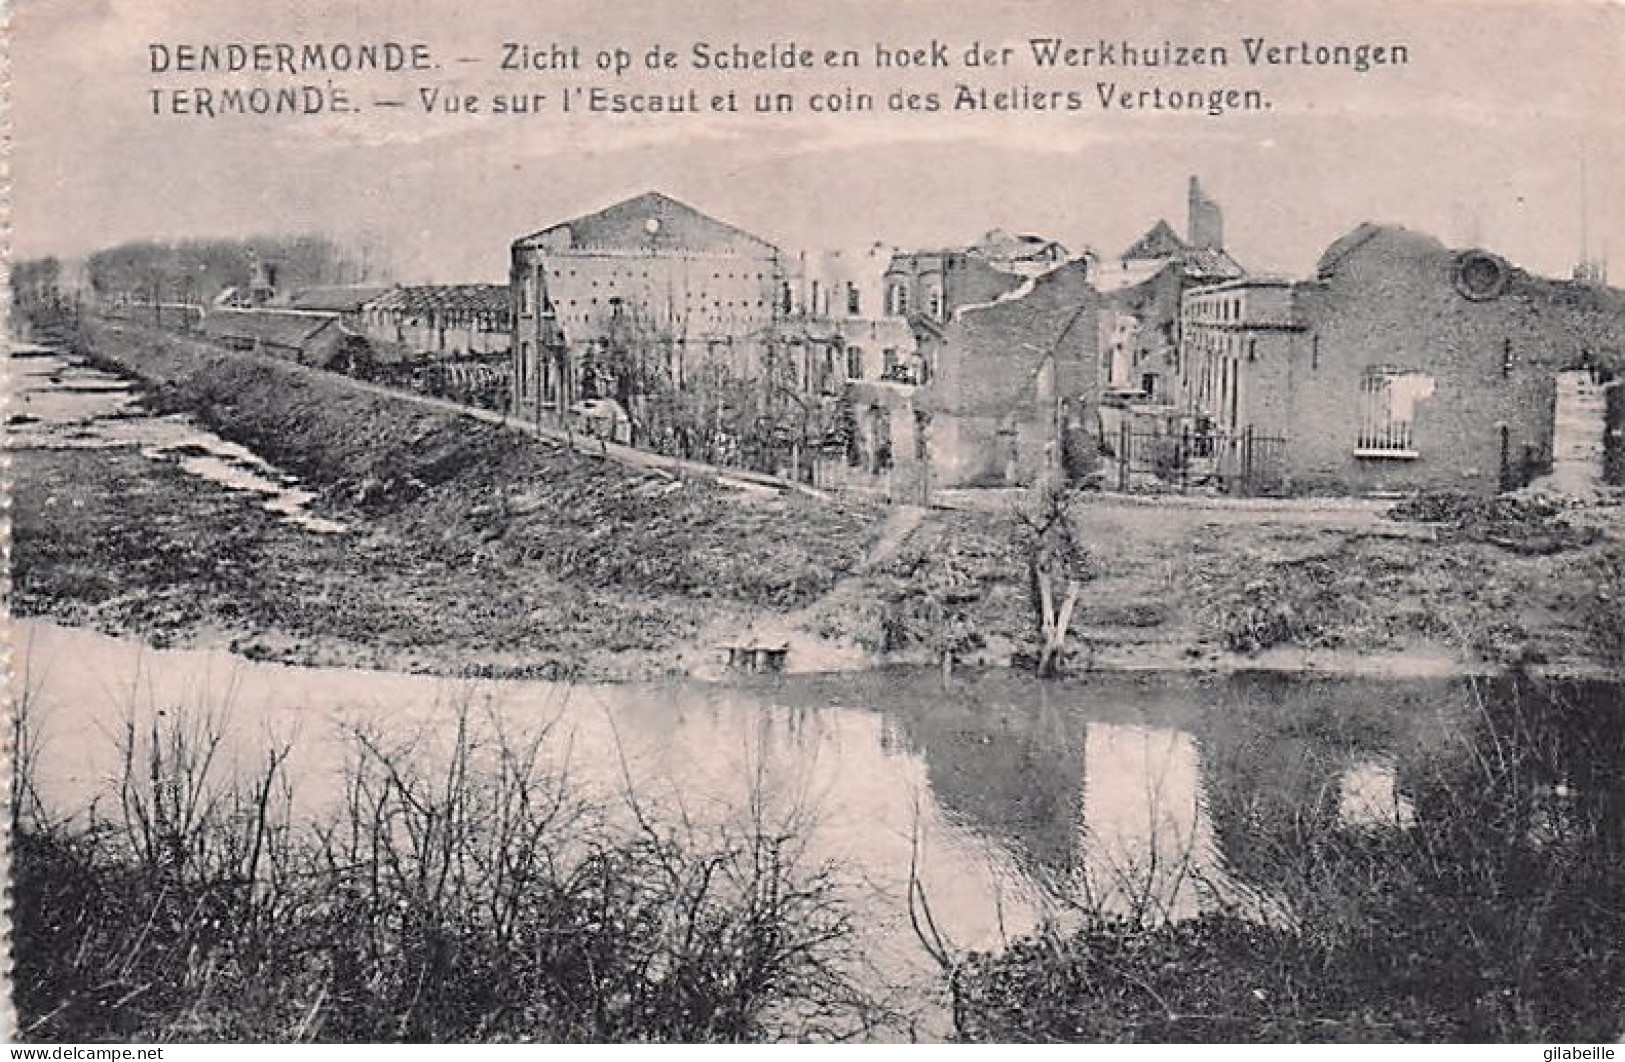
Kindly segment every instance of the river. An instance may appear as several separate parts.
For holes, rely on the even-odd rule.
[[[360,670],[299,668],[244,660],[217,649],[150,649],[135,641],[37,621],[13,628],[19,692],[26,691],[40,749],[37,773],[48,804],[63,810],[111,800],[121,723],[217,719],[226,736],[220,770],[256,765],[271,741],[289,741],[299,814],[318,816],[340,796],[347,728],[363,726],[430,750],[446,738],[460,705],[511,733],[546,731],[551,762],[578,792],[612,803],[632,793],[647,806],[716,823],[743,816],[754,798],[808,825],[809,859],[834,863],[857,910],[861,946],[888,985],[929,984],[934,972],[913,933],[906,901],[912,861],[939,928],[956,948],[994,948],[1048,916],[1064,919],[1081,907],[1176,918],[1224,908],[1271,920],[1291,918],[1270,882],[1269,847],[1310,819],[1331,830],[1405,829],[1413,816],[1407,778],[1427,764],[1457,756],[1482,704],[1483,688],[1466,682],[1317,679],[1245,674],[1222,677],[1105,675],[1049,685],[1003,671],[968,675],[945,688],[931,669],[781,677],[734,684],[568,685],[532,681],[478,682]]]

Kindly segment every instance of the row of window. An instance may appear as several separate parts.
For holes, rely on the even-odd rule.
[[[1191,300],[1195,312],[1192,316],[1196,319],[1226,322],[1236,322],[1242,319],[1244,311],[1243,301],[1240,295],[1226,298],[1208,297]]]
[[[1186,339],[1186,349],[1192,353],[1212,356],[1219,355],[1239,357],[1244,350],[1248,361],[1254,361],[1257,357],[1257,336],[1248,335],[1243,343],[1242,336],[1232,333],[1217,334],[1204,330],[1193,330]]]
[[[751,309],[752,305],[749,300],[723,300],[713,296],[710,300],[710,309]],[[690,310],[697,304],[703,310],[706,305],[706,296],[703,292],[697,300],[693,298],[684,298],[684,308]],[[605,299],[605,306],[616,310],[625,303],[620,297],[612,296]],[[564,306],[574,308],[581,304],[581,300],[569,299],[563,302]],[[599,300],[596,296],[585,300],[586,305],[599,306]],[[755,300],[754,307],[758,309],[766,309],[766,300]]]
[[[726,273],[714,272],[711,279],[720,280],[725,278],[729,280],[754,280],[759,283],[766,283],[769,279],[767,275],[759,272],[754,274],[741,272],[737,274],[731,271]],[[634,270],[628,269],[624,271],[616,269],[610,271],[605,283],[613,287],[615,279],[623,276],[627,279],[635,279]],[[578,271],[574,269],[562,270],[556,266],[545,271],[548,275],[555,279],[566,277],[574,278],[578,276]],[[641,279],[650,279],[649,269],[639,271]],[[603,272],[594,270],[601,276]],[[598,281],[591,281],[596,286]]]
[[[810,313],[829,315],[828,293],[823,290],[822,282],[815,279],[810,282],[808,309]],[[846,311],[847,316],[861,316],[862,312],[861,291],[856,283],[847,280],[844,284]],[[788,285],[786,285],[786,305],[789,305]]]
[[[931,376],[929,361],[916,355],[906,363],[901,359],[897,349],[890,347],[883,349],[880,379],[922,384],[930,382]],[[858,346],[848,346],[845,351],[845,371],[847,380],[861,380],[866,378],[866,363],[864,349]],[[520,347],[522,362],[528,365],[531,357],[531,345],[529,341],[522,341]],[[715,355],[720,347],[728,347],[727,343],[708,342],[709,353]],[[825,374],[831,370],[827,357],[823,367]],[[812,382],[810,378],[806,382],[809,387]]]

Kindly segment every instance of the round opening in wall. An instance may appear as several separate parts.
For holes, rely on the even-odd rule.
[[[1473,300],[1486,300],[1499,297],[1506,290],[1510,277],[1510,269],[1505,261],[1487,252],[1474,250],[1462,253],[1457,259],[1455,267],[1455,285],[1462,295]]]
[[[661,228],[661,223],[658,218],[650,217],[644,223],[644,229],[648,235],[653,236],[657,234]]]

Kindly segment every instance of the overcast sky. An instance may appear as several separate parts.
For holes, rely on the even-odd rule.
[[[14,10],[14,253],[77,256],[127,239],[315,232],[370,243],[400,281],[502,281],[512,238],[650,188],[661,190],[787,248],[961,244],[994,227],[1031,231],[1116,254],[1160,216],[1183,229],[1186,177],[1196,173],[1225,210],[1229,248],[1249,268],[1305,273],[1328,242],[1364,219],[1428,230],[1451,244],[1481,243],[1538,272],[1566,276],[1581,252],[1581,156],[1587,161],[1591,251],[1608,250],[1614,284],[1625,283],[1625,6],[1600,0],[1157,2],[1101,0],[954,3],[732,2],[638,5],[607,0],[236,0],[203,6],[181,0],[21,0]],[[424,116],[415,90],[436,85],[489,96],[601,85],[618,91],[747,90],[751,82],[712,72],[505,74],[497,70],[507,41],[579,43],[586,66],[599,48],[621,45],[638,58],[658,41],[687,54],[691,41],[859,49],[863,68],[761,75],[760,84],[797,93],[848,86],[876,95],[878,111],[863,115],[595,117]],[[337,75],[363,112],[325,118],[182,118],[152,115],[149,88],[326,82],[326,75],[153,75],[148,45],[234,41],[426,42],[440,70],[417,74]],[[1032,69],[1026,40],[1061,35],[1077,43],[1224,44],[1232,64],[1224,70]],[[1078,113],[891,115],[884,103],[894,88],[951,93],[960,80],[997,89],[1022,85],[1083,91],[1089,107]],[[1220,116],[1099,111],[1095,85],[1104,80],[1127,88],[1256,87],[1266,93],[1270,111]],[[1360,74],[1345,68],[1249,68],[1240,43],[1244,36],[1285,42],[1405,44],[1409,64]],[[953,69],[906,74],[873,68],[875,43],[923,44],[948,41],[955,63],[970,42],[1016,46],[1019,63],[1002,72]],[[376,109],[373,99],[402,99],[408,107]]]

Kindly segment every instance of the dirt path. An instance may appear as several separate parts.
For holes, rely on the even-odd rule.
[[[923,507],[915,505],[897,505],[892,508],[881,526],[876,539],[865,558],[856,568],[854,575],[866,574],[890,561],[924,521],[928,511]]]
[[[776,615],[743,615],[713,624],[696,638],[683,655],[691,670],[697,677],[716,678],[726,670],[722,660],[723,646],[787,646],[786,670],[794,672],[839,671],[873,666],[873,654],[849,639],[833,639],[819,634],[820,618],[860,604],[868,595],[867,577],[891,561],[924,523],[930,511],[918,505],[898,505],[888,512],[863,560],[819,599],[790,612]]]

